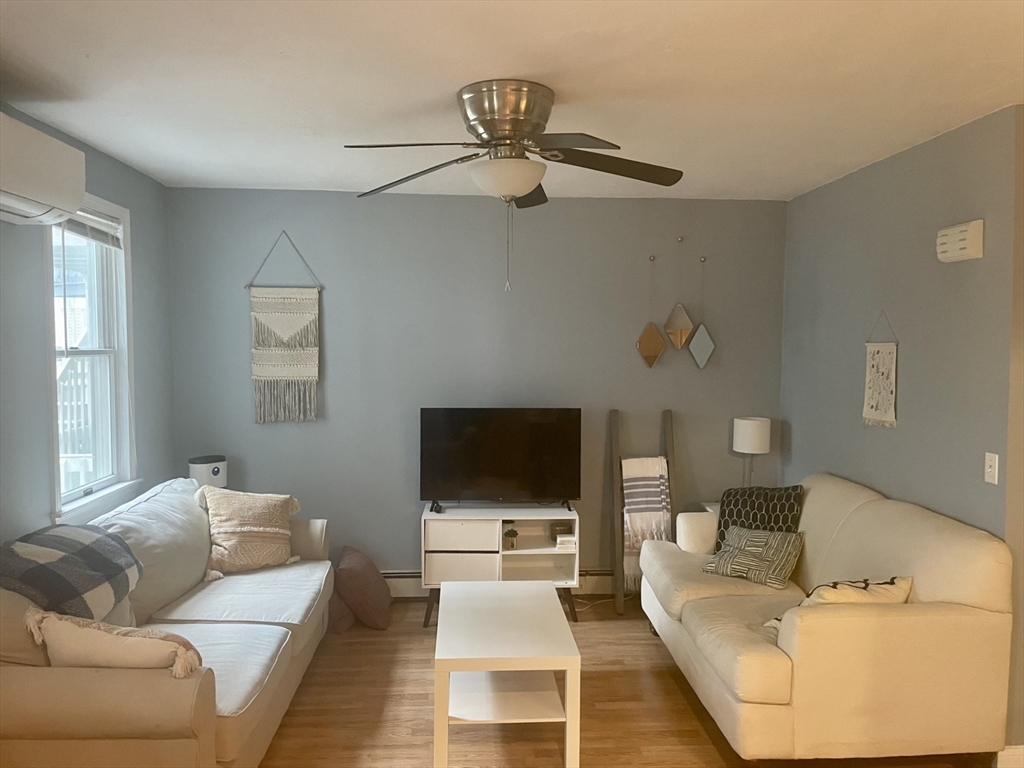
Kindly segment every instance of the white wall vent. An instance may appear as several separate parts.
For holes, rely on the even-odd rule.
[[[52,224],[62,222],[82,207],[85,195],[85,153],[0,112],[0,220],[21,224]]]
[[[938,259],[943,262],[953,262],[965,260],[983,258],[983,220],[980,219],[948,228],[939,231],[936,242],[936,250]]]

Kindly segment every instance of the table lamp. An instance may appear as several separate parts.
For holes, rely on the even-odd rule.
[[[753,457],[758,454],[766,454],[770,452],[771,430],[771,419],[763,417],[740,417],[733,420],[733,451],[744,455],[743,487],[749,487],[753,481]]]

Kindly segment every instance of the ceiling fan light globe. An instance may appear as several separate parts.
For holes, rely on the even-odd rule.
[[[478,161],[469,166],[469,172],[474,183],[486,194],[508,200],[524,196],[532,191],[541,183],[546,171],[546,165],[540,162],[521,158],[501,158]]]

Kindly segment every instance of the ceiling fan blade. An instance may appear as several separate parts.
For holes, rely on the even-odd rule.
[[[552,152],[550,156],[544,155],[545,160],[562,163],[635,179],[664,186],[672,186],[682,178],[683,172],[669,168],[576,149],[566,148]]]
[[[541,184],[538,184],[532,191],[523,196],[514,199],[513,201],[516,207],[520,209],[534,207],[548,202],[548,199]]]
[[[345,148],[389,148],[412,147],[443,146],[458,146],[470,148],[479,148],[488,146],[480,143],[458,142],[430,142],[428,143],[409,143],[387,144],[368,144],[344,145]]]
[[[619,150],[620,146],[585,133],[553,133],[549,134],[540,134],[532,139],[536,147],[540,149],[554,149],[573,148]]]
[[[356,197],[361,198],[377,194],[449,166],[465,163],[478,158],[487,153],[475,153],[442,163],[418,172],[360,194]]]

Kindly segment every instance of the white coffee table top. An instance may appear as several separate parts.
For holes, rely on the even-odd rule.
[[[444,582],[441,586],[435,653],[435,671],[563,670],[580,668],[580,655],[553,584],[549,581],[507,581],[503,582]]]

